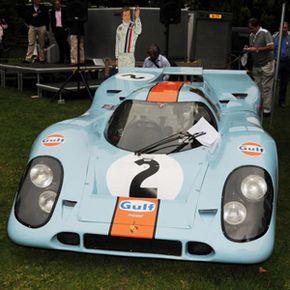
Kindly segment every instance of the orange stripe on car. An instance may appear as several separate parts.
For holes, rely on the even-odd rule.
[[[160,82],[151,88],[147,97],[147,101],[150,102],[177,102],[180,90],[185,82]]]
[[[137,238],[141,238],[150,239],[154,238],[156,224],[159,206],[159,200],[154,198],[138,198],[122,197],[118,197],[116,205],[115,212],[113,217],[110,231],[110,235],[115,236]]]

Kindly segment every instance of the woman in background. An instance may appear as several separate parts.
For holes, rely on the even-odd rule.
[[[1,60],[3,50],[4,50],[3,38],[4,34],[4,30],[8,28],[8,26],[5,20],[6,19],[1,18],[3,19],[0,19],[0,58]]]

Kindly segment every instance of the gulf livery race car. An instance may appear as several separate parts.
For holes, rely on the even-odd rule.
[[[136,68],[119,72],[102,83],[96,92],[92,105],[86,113],[79,117],[54,124],[41,133],[35,141],[11,211],[8,226],[9,237],[16,243],[27,246],[101,254],[229,263],[259,263],[271,255],[274,245],[276,207],[278,187],[278,161],[275,141],[262,129],[260,117],[261,98],[258,88],[245,71],[217,70],[204,70],[200,68],[171,67],[163,69],[148,69]],[[163,81],[164,75],[170,75],[171,81]]]

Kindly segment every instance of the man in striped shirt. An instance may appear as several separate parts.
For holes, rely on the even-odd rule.
[[[134,21],[131,21],[131,12],[129,7],[124,7],[121,13],[122,19],[122,23],[117,27],[116,34],[116,43],[115,50],[116,64],[119,69],[125,67],[135,67],[135,58],[134,54],[136,42],[138,37],[142,31],[142,27],[140,19],[140,8],[137,6],[134,12]]]

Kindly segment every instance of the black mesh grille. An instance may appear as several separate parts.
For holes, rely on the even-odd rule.
[[[188,252],[193,255],[207,255],[213,252],[213,248],[208,245],[204,243],[196,242],[188,242],[187,247]]]
[[[89,249],[111,250],[115,251],[134,252],[149,253],[156,254],[177,256],[181,256],[182,249],[182,245],[180,241],[174,241],[166,240],[130,238],[108,236],[102,235],[88,234],[84,234],[84,246]]]
[[[64,232],[57,234],[57,238],[61,243],[69,245],[79,245],[80,243],[80,238],[78,234],[70,232]]]

